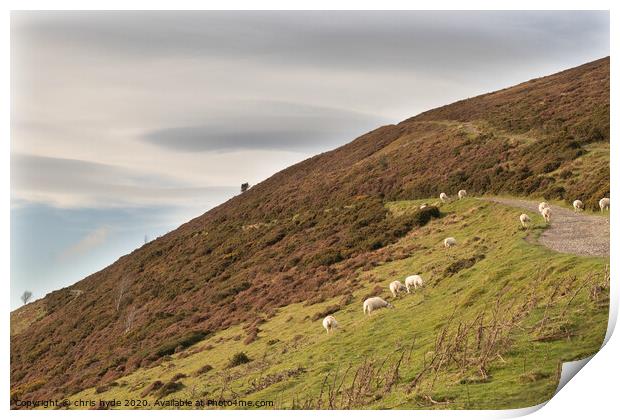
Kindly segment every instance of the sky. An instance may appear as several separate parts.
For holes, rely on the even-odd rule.
[[[609,12],[434,12],[430,11],[356,12],[93,12],[50,11],[11,13],[11,310],[21,305],[19,298],[24,290],[32,290],[35,299],[98,271],[134,249],[239,193],[240,183],[256,184],[274,173],[304,159],[339,146],[380,125],[393,124],[432,108],[543,76],[609,55]]]

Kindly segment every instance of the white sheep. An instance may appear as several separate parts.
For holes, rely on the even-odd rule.
[[[466,197],[467,193],[466,190],[462,189],[458,191],[458,196],[459,200]]]
[[[405,291],[405,287],[400,281],[396,280],[394,281],[393,281],[389,284],[389,288],[394,298],[395,297],[396,297],[400,291]]]
[[[524,214],[521,214],[519,218],[521,223],[524,228],[527,228],[528,224],[531,220],[527,214],[523,213]]]
[[[610,198],[602,198],[599,202],[599,206],[601,210],[601,212],[606,209],[607,210],[611,209],[610,208]]]
[[[380,297],[372,297],[365,300],[363,304],[363,310],[364,314],[368,314],[369,315],[375,310],[386,307],[389,308],[393,308],[393,305],[386,301]]]
[[[574,200],[573,203],[574,210],[575,212],[582,211],[584,208],[583,202],[580,200]]]
[[[338,323],[333,315],[329,315],[324,318],[324,319],[322,324],[328,334],[334,329],[338,327]]]
[[[550,207],[548,203],[546,202],[541,202],[538,207],[539,212],[542,214],[543,210]]]
[[[452,237],[449,237],[444,239],[444,247],[448,248],[456,245],[457,244],[456,239]]]
[[[423,278],[419,275],[410,275],[412,276],[408,276],[405,280],[405,285],[408,293],[411,293],[411,289],[412,287],[417,290],[418,287],[422,287],[424,283]]]
[[[547,207],[542,210],[542,215],[545,221],[545,222],[549,223],[550,222],[551,214],[551,208],[549,207]]]
[[[448,202],[449,198],[447,194],[443,192],[441,192],[439,197],[441,201],[445,203],[446,202]]]

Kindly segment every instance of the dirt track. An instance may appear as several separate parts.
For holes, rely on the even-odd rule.
[[[568,209],[553,205],[551,205],[552,213],[550,227],[544,231],[540,237],[540,244],[559,252],[585,256],[609,256],[610,244],[610,218],[576,213]],[[524,209],[538,213],[538,202],[517,199],[497,198],[484,198],[494,202]]]

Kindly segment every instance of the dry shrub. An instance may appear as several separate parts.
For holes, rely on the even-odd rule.
[[[325,376],[318,396],[309,395],[302,399],[297,398],[293,400],[292,409],[349,409],[363,407],[371,401],[379,399],[385,394],[390,392],[400,380],[400,369],[402,364],[409,362],[412,350],[415,344],[415,338],[410,347],[395,353],[379,359],[367,358],[356,368],[350,363],[342,373],[339,368],[328,372]]]
[[[110,386],[108,385],[103,385],[101,386],[97,386],[95,390],[95,393],[98,394],[108,391],[110,388]]]
[[[552,375],[546,372],[542,372],[538,370],[534,370],[534,371],[527,372],[520,375],[519,378],[520,382],[525,383],[530,383],[538,381],[544,379],[548,378]]]
[[[207,373],[213,369],[213,367],[209,364],[207,364],[203,366],[196,371],[195,376],[199,376],[203,374]]]
[[[378,296],[379,296],[384,292],[384,288],[382,286],[378,285],[376,285],[369,294],[364,295],[361,300],[362,302],[371,297]]]
[[[342,297],[338,305],[341,307],[341,308],[346,306],[353,302],[354,298],[353,294],[352,293],[348,293]]]
[[[260,331],[258,327],[257,326],[253,326],[246,330],[246,331],[248,335],[247,336],[244,340],[243,342],[246,346],[247,345],[257,340],[258,339],[258,335]]]
[[[250,387],[243,393],[246,395],[254,393],[266,388],[274,384],[291,378],[295,378],[306,372],[306,368],[302,367],[296,367],[298,368],[286,370],[281,372],[269,374],[265,376],[260,375],[259,377],[254,379],[250,382]]]
[[[157,380],[152,383],[144,389],[140,396],[143,398],[156,391],[163,387],[163,385],[164,385],[162,381]]]
[[[183,383],[179,382],[170,381],[163,385],[157,392],[157,397],[162,398],[168,395],[178,391],[184,388],[185,386]]]
[[[332,305],[330,306],[329,306],[323,310],[316,313],[312,315],[311,319],[312,321],[316,321],[341,310],[341,306],[339,305]]]
[[[476,254],[474,256],[456,261],[449,265],[444,271],[444,276],[446,277],[451,276],[465,269],[471,268],[474,265],[479,261],[483,260],[485,258],[485,254]]]
[[[231,357],[227,366],[230,368],[238,366],[244,364],[248,363],[252,360],[243,352],[238,352]]]
[[[175,382],[179,380],[179,379],[186,378],[187,376],[186,374],[182,373],[176,373],[170,380],[171,382]]]

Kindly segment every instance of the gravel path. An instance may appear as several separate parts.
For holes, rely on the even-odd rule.
[[[539,239],[540,243],[549,248],[562,253],[567,253],[585,256],[609,256],[610,244],[610,219],[606,217],[581,214],[565,208],[551,205],[552,213],[550,227],[543,232]],[[538,202],[517,199],[497,198],[484,198],[487,200],[514,207],[519,207],[538,214]],[[518,221],[517,214],[514,219]]]

